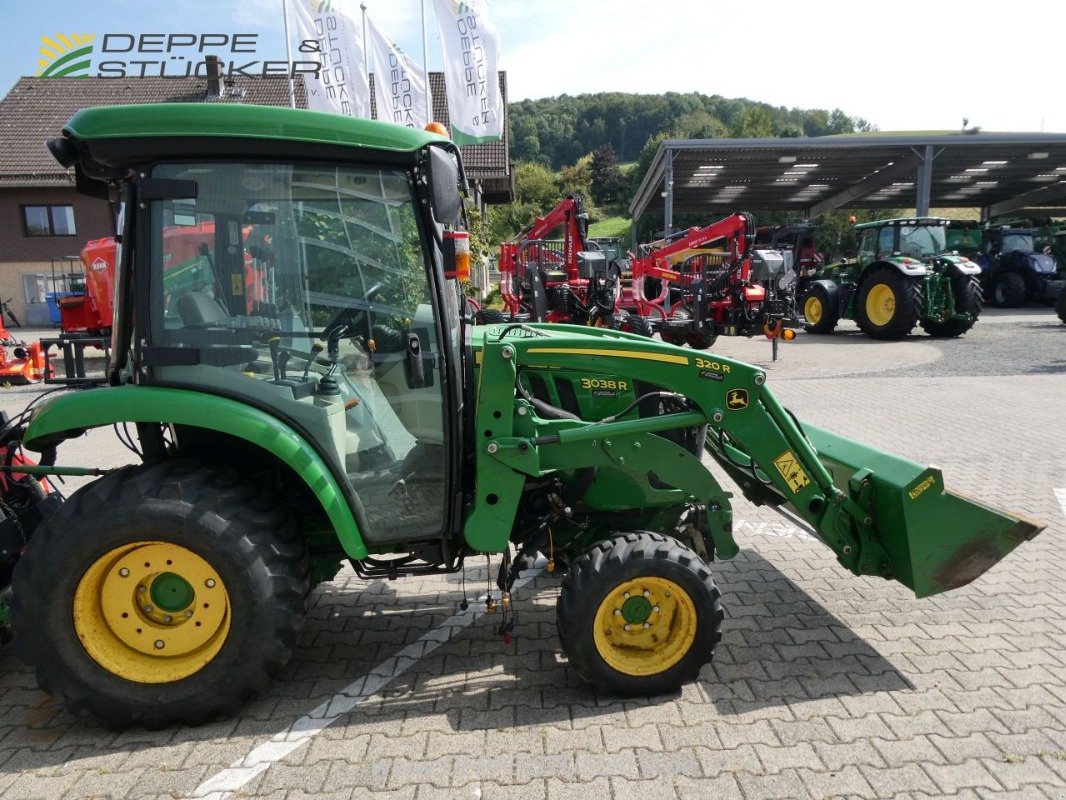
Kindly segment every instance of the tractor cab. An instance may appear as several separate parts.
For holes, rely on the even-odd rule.
[[[445,226],[457,223],[460,205],[458,161],[450,141],[412,130],[399,142],[390,126],[391,151],[361,149],[358,142],[381,148],[377,124],[322,116],[320,131],[334,134],[334,143],[257,138],[254,147],[235,147],[241,130],[229,124],[225,107],[197,107],[195,116],[173,105],[154,109],[104,108],[76,114],[52,149],[85,171],[110,172],[123,202],[122,239],[137,245],[119,250],[111,383],[190,390],[190,401],[207,394],[252,406],[303,435],[337,479],[368,545],[438,539],[445,531],[458,473],[455,453],[460,452],[458,303],[454,283],[444,276]],[[208,458],[223,443],[196,426],[176,425],[177,446]],[[288,111],[264,108],[259,124],[281,127]],[[193,117],[196,129],[181,129]]]

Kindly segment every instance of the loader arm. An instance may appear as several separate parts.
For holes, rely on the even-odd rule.
[[[841,564],[857,575],[873,575],[898,580],[921,597],[967,584],[1044,527],[1038,523],[997,511],[945,490],[940,472],[801,423],[783,408],[765,384],[765,373],[757,367],[707,353],[696,353],[625,334],[565,326],[492,326],[482,331],[476,424],[478,481],[474,502],[464,522],[464,536],[478,550],[504,550],[523,486],[527,480],[593,467],[627,475],[644,506],[677,504],[679,494],[708,508],[707,521],[719,558],[734,555],[728,496],[697,456],[653,433],[708,425],[707,452],[754,503],[782,506],[833,550]],[[668,388],[687,400],[684,411],[649,418],[624,412],[602,421],[544,417],[515,388],[520,372],[526,368],[623,376],[634,382]],[[637,496],[624,497],[629,506],[637,504]]]

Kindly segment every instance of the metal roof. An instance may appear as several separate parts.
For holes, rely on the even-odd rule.
[[[1048,133],[877,133],[804,138],[669,140],[662,142],[628,212],[634,220],[648,211],[688,212],[730,212],[740,208],[762,211],[796,210],[814,216],[834,208],[920,208],[922,177],[928,179],[928,200],[931,207],[982,207],[994,216],[1024,208],[1041,208],[1066,199],[1066,134]],[[926,163],[932,163],[927,176],[922,175]]]

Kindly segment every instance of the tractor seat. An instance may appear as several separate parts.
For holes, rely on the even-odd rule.
[[[197,326],[208,325],[228,318],[228,315],[216,299],[200,291],[192,291],[178,298],[177,309],[184,326]]]

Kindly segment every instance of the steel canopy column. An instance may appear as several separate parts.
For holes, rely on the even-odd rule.
[[[669,237],[672,232],[673,218],[673,169],[672,165],[674,154],[673,150],[667,149],[665,153],[664,168],[664,177],[663,181],[664,189],[663,193],[664,201],[664,237]]]
[[[933,163],[935,157],[933,145],[924,145],[923,151],[919,154],[921,159],[918,170],[917,183],[916,215],[920,217],[929,215],[931,196],[931,182]]]

